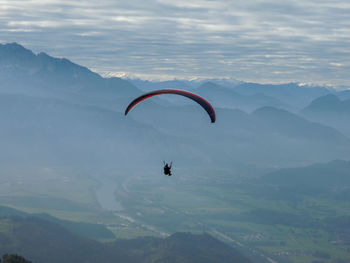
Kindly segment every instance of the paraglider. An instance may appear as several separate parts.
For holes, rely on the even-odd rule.
[[[172,162],[171,161],[170,166],[167,162],[166,164],[163,160],[164,166],[164,174],[168,176],[172,176],[171,170],[172,166]]]
[[[146,93],[134,99],[127,107],[125,111],[125,115],[127,115],[134,106],[143,101],[154,96],[165,94],[169,94],[180,95],[188,98],[191,99],[199,104],[206,111],[209,116],[212,123],[215,123],[216,119],[216,115],[214,110],[210,103],[203,98],[198,95],[195,94],[187,91],[174,89],[159,89],[161,90],[157,90]],[[166,163],[163,160],[164,166],[164,174],[168,176],[172,176],[171,170],[172,166],[172,161],[170,164]]]
[[[161,90],[157,90],[146,93],[138,97],[131,102],[127,107],[125,111],[125,115],[127,115],[132,108],[139,103],[151,97],[164,94],[172,94],[184,96],[191,99],[201,105],[208,114],[213,124],[216,120],[216,117],[215,112],[213,108],[210,103],[200,96],[190,92],[182,90],[170,89],[159,89]]]

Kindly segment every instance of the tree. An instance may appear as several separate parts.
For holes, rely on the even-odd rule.
[[[2,260],[1,262],[0,260],[0,262],[5,263],[32,263],[32,262],[27,260],[21,256],[14,254],[10,255],[7,254],[3,255]]]

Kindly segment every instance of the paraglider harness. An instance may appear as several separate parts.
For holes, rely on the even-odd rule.
[[[168,163],[165,163],[165,161],[163,161],[164,165],[164,174],[168,176],[169,176],[173,175],[171,173],[172,162],[171,162],[169,167]]]

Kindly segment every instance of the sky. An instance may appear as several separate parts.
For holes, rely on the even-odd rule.
[[[53,56],[67,58],[105,76],[125,76],[156,80],[206,78],[232,78],[244,81],[264,83],[280,83],[293,82],[337,86],[350,86],[350,0],[344,0],[170,0],[98,0],[21,0],[0,0],[0,43],[17,42],[36,53],[45,52]]]

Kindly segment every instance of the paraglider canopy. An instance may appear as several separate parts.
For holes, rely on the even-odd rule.
[[[195,94],[187,91],[174,89],[159,89],[161,90],[157,90],[146,93],[138,97],[131,102],[128,106],[125,111],[125,115],[127,115],[130,110],[136,105],[144,100],[145,100],[151,97],[164,94],[172,94],[184,96],[191,99],[199,104],[205,109],[208,114],[213,124],[216,120],[216,117],[215,112],[213,108],[210,103],[203,98],[198,95]]]

